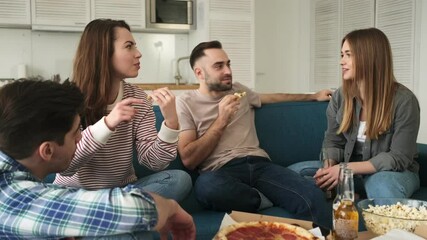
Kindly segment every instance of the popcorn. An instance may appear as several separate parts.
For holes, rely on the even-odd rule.
[[[427,209],[425,206],[421,206],[418,208],[410,206],[397,202],[396,204],[388,205],[377,206],[369,205],[367,209],[362,212],[366,227],[373,232],[377,234],[384,234],[393,229],[400,229],[405,230],[413,233],[415,229],[418,225],[427,223]]]

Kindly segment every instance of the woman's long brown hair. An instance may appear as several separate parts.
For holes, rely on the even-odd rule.
[[[103,117],[107,106],[112,84],[114,70],[111,59],[114,52],[115,28],[125,28],[130,31],[130,27],[126,22],[121,20],[101,19],[97,19],[90,22],[85,28],[80,40],[74,60],[72,79],[84,94],[85,98],[85,107],[82,124],[87,125],[93,124]]]
[[[363,104],[366,108],[366,136],[370,139],[376,139],[391,127],[393,116],[393,100],[398,83],[397,83],[393,73],[393,66],[391,46],[385,34],[377,28],[369,28],[367,29],[356,30],[347,34],[342,41],[342,45],[346,41],[348,42],[353,58],[354,79],[350,80],[343,80],[344,108],[343,120],[338,131],[340,133],[348,131],[353,125],[353,121],[357,121],[355,114],[355,97],[360,99],[359,88],[362,81],[364,85],[364,100]]]

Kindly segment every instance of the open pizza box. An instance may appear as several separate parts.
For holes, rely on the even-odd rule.
[[[321,239],[324,239],[321,234],[320,228],[313,229],[312,222],[308,221],[294,219],[277,217],[251,213],[241,212],[237,211],[233,211],[229,214],[225,214],[223,219],[221,223],[220,229],[226,226],[233,224],[237,222],[259,221],[280,222],[296,225],[308,230],[310,230],[313,234]]]
[[[233,211],[229,214],[225,214],[223,219],[221,223],[220,229],[226,226],[233,224],[237,222],[259,221],[282,222],[297,225],[305,229],[310,230],[313,234],[321,239],[325,239],[321,235],[321,231],[317,228],[313,229],[312,222],[308,221],[294,219],[271,216],[258,214],[249,213],[236,211]],[[421,225],[416,227],[414,233],[418,236],[427,239],[427,225]],[[366,231],[367,232],[359,232],[359,239],[363,240],[372,239],[384,239],[380,237],[382,236],[377,236],[370,232]],[[410,238],[405,238],[406,240],[410,240]],[[398,239],[397,237],[393,239]],[[386,235],[385,238],[389,235]]]

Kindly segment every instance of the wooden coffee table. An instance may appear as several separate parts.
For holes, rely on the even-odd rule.
[[[360,232],[359,231],[357,240],[368,240],[373,238],[377,236],[377,235],[374,234],[368,231],[362,231],[364,232]],[[327,238],[327,240],[331,240],[333,239],[332,236],[329,235]]]
[[[358,238],[356,239],[365,240],[371,239],[373,238],[377,236],[377,235],[374,234],[374,233],[367,231],[362,231],[364,232],[359,232],[358,234]]]

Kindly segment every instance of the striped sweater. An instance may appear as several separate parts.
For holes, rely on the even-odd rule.
[[[135,147],[137,154],[139,163],[153,170],[161,170],[167,167],[171,161],[175,160],[177,153],[177,143],[179,131],[170,129],[163,123],[158,134],[155,127],[155,116],[153,111],[151,102],[147,101],[143,104],[134,106],[138,111],[136,115],[132,121],[128,123],[123,122],[119,124],[114,132],[110,131],[106,125],[103,118],[93,125],[89,126],[82,131],[82,138],[77,145],[77,150],[69,168],[65,171],[57,175],[54,183],[62,185],[83,187],[90,190],[115,187],[122,187],[137,180],[132,163],[133,153]],[[106,115],[112,110],[115,104],[125,98],[132,97],[147,100],[147,94],[139,88],[126,82],[122,82],[118,96],[114,104],[108,106]]]

